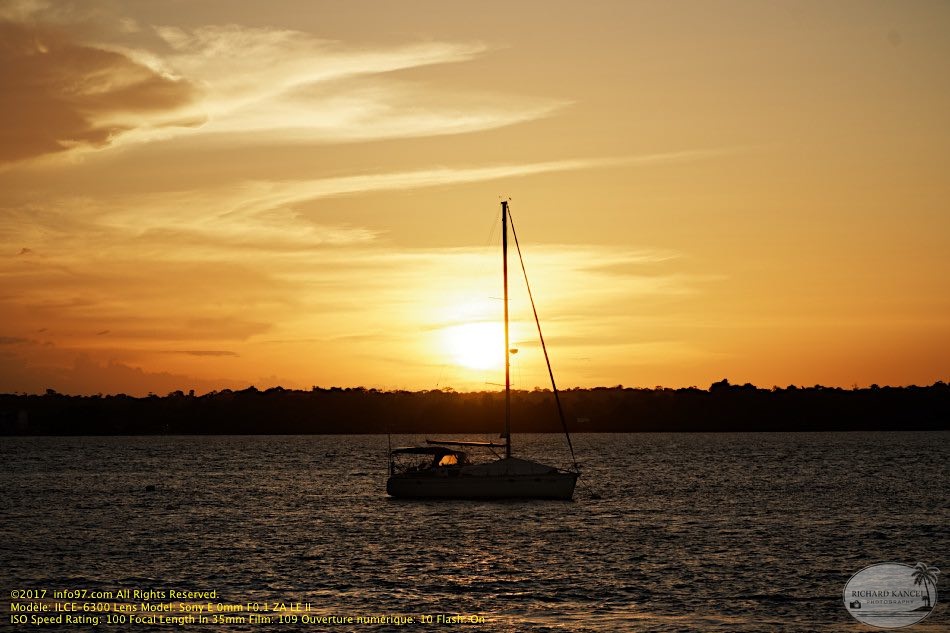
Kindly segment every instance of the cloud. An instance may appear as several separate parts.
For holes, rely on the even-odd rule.
[[[377,173],[293,181],[250,181],[239,187],[240,202],[234,205],[231,215],[250,215],[262,211],[282,207],[302,201],[382,191],[397,191],[452,184],[460,184],[534,175],[553,172],[570,171],[623,164],[628,158],[594,158],[468,167],[441,167],[398,172]]]
[[[190,262],[211,261],[242,265],[250,251],[259,265],[266,258],[286,259],[332,248],[372,247],[382,235],[379,229],[315,221],[298,213],[295,206],[312,200],[385,191],[399,191],[451,184],[460,184],[622,164],[623,159],[586,159],[465,167],[443,167],[397,172],[373,173],[302,180],[272,181],[252,181],[196,190],[129,194],[95,198],[67,197],[30,200],[24,204],[0,208],[0,243],[12,251],[23,244],[42,256],[0,260],[0,267],[9,269],[34,289],[57,279],[68,285],[75,282],[76,270],[70,258],[55,254],[96,254],[91,263],[132,255],[136,260]],[[42,284],[34,277],[41,271],[46,281]]]
[[[55,363],[37,362],[35,358],[0,355],[0,393],[18,392],[41,393],[50,388],[65,394],[123,393],[142,397],[149,393],[165,394],[177,390],[196,390],[199,394],[226,388],[245,388],[249,383],[224,378],[204,379],[168,371],[149,371],[144,368],[120,362],[97,359],[86,353],[63,351]]]
[[[17,22],[40,22],[61,25],[102,21],[111,22],[110,12],[106,9],[108,1],[98,0],[5,0],[0,6],[0,20],[7,20]],[[125,18],[119,18],[114,20],[120,27],[123,23],[127,26],[135,22]]]
[[[137,234],[166,232],[175,241],[177,253],[187,258],[199,251],[210,257],[219,257],[226,252],[245,251],[249,248],[277,253],[282,257],[332,246],[372,246],[380,236],[379,232],[366,228],[315,223],[294,211],[295,206],[309,201],[385,191],[398,191],[532,176],[542,174],[602,168],[613,168],[702,159],[715,152],[699,150],[647,155],[575,159],[515,164],[502,164],[468,167],[439,167],[406,171],[362,174],[302,180],[270,181],[252,181],[194,192],[175,192],[124,201],[102,211],[99,222]],[[608,266],[618,273],[625,267],[640,264],[638,260],[619,259],[590,264]],[[652,253],[648,257],[660,261],[674,257],[675,253]]]
[[[389,77],[373,76],[327,81],[290,88],[277,95],[264,95],[251,104],[241,104],[222,112],[200,131],[205,134],[246,142],[250,136],[265,134],[270,142],[293,143],[336,143],[468,133],[512,125],[550,116],[566,106],[568,102],[464,91],[442,94],[435,87],[419,82],[402,81]]]
[[[299,31],[232,25],[208,25],[190,30],[176,27],[158,27],[154,30],[171,49],[166,55],[150,57],[155,67],[184,76],[201,85],[206,93],[200,109],[210,120],[195,133],[220,135],[232,140],[265,133],[270,142],[338,142],[461,133],[494,128],[547,116],[568,104],[562,101],[466,91],[448,93],[426,83],[399,81],[390,76],[394,71],[468,61],[486,53],[487,47],[481,42],[421,42],[381,48],[354,48]],[[167,129],[158,136],[170,135]]]
[[[237,357],[240,355],[232,351],[222,350],[177,350],[165,352],[171,354],[181,354],[200,357]]]
[[[41,26],[0,21],[0,81],[4,94],[0,106],[0,163],[7,163],[65,151],[76,148],[105,147],[125,132],[138,128],[158,128],[195,123],[182,119],[183,108],[197,100],[197,88],[186,80],[162,74],[118,52],[73,41],[62,31]]]
[[[0,20],[23,21],[29,20],[34,18],[41,13],[47,13],[51,8],[50,3],[45,0],[8,0],[0,6]]]
[[[565,101],[461,90],[447,91],[429,83],[394,79],[393,71],[468,61],[488,51],[484,43],[428,41],[383,47],[354,47],[299,31],[228,24],[185,29],[174,26],[147,27],[109,11],[109,6],[17,1],[0,12],[0,75],[5,95],[0,111],[0,164],[81,149],[100,149],[119,144],[167,139],[186,134],[212,135],[222,142],[310,142],[331,143],[465,133],[547,117],[567,105]]]
[[[282,93],[294,87],[359,75],[384,73],[402,69],[468,60],[485,50],[485,45],[478,43],[429,42],[399,46],[389,49],[347,50],[337,42],[321,39],[299,31],[231,25],[207,25],[190,31],[172,27],[157,27],[156,32],[173,49],[164,62],[180,72],[203,82],[209,86],[212,97],[222,100],[222,107],[231,108],[250,101]]]

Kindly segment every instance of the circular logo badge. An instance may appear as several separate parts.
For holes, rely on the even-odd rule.
[[[854,574],[846,584],[843,594],[844,606],[853,617],[862,623],[881,628],[900,628],[916,623],[930,614],[937,600],[936,586],[939,569],[918,562],[915,566],[898,563],[878,563],[865,568]]]

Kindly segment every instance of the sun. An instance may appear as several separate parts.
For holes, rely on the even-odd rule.
[[[448,327],[443,330],[443,345],[456,364],[472,369],[484,370],[493,369],[501,369],[504,365],[504,331],[501,324],[489,322],[474,322]]]

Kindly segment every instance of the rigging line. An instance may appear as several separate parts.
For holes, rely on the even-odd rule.
[[[578,472],[578,468],[572,444],[554,376],[544,338],[541,329],[540,322],[528,279],[524,262],[513,219],[511,215],[509,206],[508,219],[514,239],[525,281],[528,295],[531,304],[550,378],[560,421],[567,440],[571,455],[574,470]]]
[[[491,246],[495,242],[496,236],[496,230],[498,227],[500,221],[496,213],[492,213],[494,220],[489,232],[488,238],[486,243],[486,247]]]

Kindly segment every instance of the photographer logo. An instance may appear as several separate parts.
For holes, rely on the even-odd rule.
[[[881,628],[901,628],[918,622],[931,613],[937,601],[937,578],[940,572],[937,568],[919,562],[914,566],[898,563],[878,563],[862,569],[851,577],[844,588],[843,597],[844,606],[853,617],[862,623]]]

